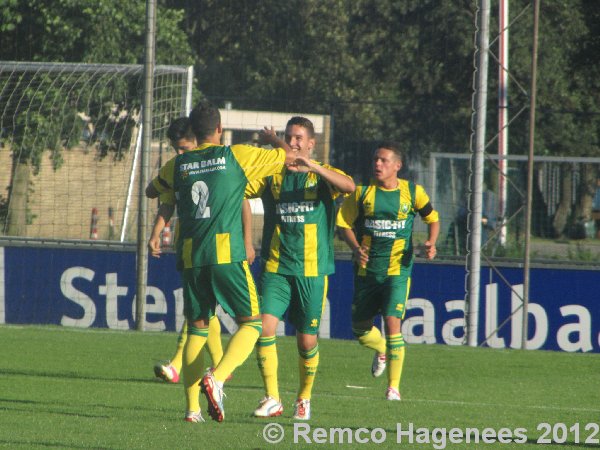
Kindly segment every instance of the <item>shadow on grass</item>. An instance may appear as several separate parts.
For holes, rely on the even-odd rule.
[[[86,374],[71,372],[58,372],[60,371],[53,372],[47,371],[25,370],[0,369],[0,375],[16,376],[37,377],[63,379],[77,380],[108,381],[140,383],[155,383],[169,385],[159,380],[151,377],[137,378],[130,377],[128,378],[104,377],[90,374]]]
[[[0,446],[6,446],[9,448],[14,448],[17,446],[21,446],[25,448],[43,447],[54,448],[67,449],[65,448],[74,449],[89,449],[89,446],[76,446],[70,443],[45,442],[26,440],[18,440],[0,440]],[[109,448],[103,447],[94,447],[95,449],[100,450],[110,450]]]

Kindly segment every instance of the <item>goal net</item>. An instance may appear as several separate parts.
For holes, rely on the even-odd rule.
[[[0,172],[0,238],[88,239],[135,241],[138,200],[138,167],[141,148],[141,106],[143,95],[143,65],[0,62],[0,163],[5,169]],[[191,104],[192,67],[178,66],[156,66],[154,78],[153,137],[150,153],[151,167],[159,167],[162,158],[172,157],[165,134],[171,120],[187,113]]]

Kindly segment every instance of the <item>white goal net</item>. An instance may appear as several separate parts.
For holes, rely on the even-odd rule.
[[[134,65],[0,62],[0,163],[3,168],[0,172],[0,238],[66,239],[85,240],[91,239],[133,241],[136,236],[138,185],[137,181],[141,135],[141,106],[143,95],[143,65]],[[191,102],[192,67],[172,66],[156,66],[154,80],[153,135],[150,159],[153,168],[172,156],[165,133],[171,120],[188,113]]]

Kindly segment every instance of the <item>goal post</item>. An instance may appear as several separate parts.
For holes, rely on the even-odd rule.
[[[0,62],[0,164],[9,169],[0,172],[0,238],[13,237],[89,240],[90,213],[94,207],[99,211],[97,235],[99,240],[122,237],[134,241],[136,213],[126,208],[137,209],[136,193],[128,190],[132,176],[138,173],[134,164],[138,146],[144,73],[141,65],[18,62]],[[154,102],[152,118],[153,132],[150,160],[153,167],[157,167],[166,146],[166,130],[172,119],[188,113],[191,105],[193,71],[192,67],[158,65],[154,72]]]

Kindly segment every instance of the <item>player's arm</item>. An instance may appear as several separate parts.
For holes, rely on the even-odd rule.
[[[244,199],[242,206],[242,218],[244,241],[246,252],[248,264],[252,264],[255,258],[255,251],[252,240],[252,216],[250,204],[248,200]]]
[[[348,245],[352,252],[353,260],[362,267],[366,267],[369,259],[368,254],[369,250],[368,247],[360,245],[352,228],[346,228],[340,227],[338,228],[341,239]]]
[[[415,194],[415,208],[423,220],[428,226],[428,239],[424,242],[425,255],[428,260],[434,259],[437,253],[436,244],[440,232],[439,213],[432,207],[430,200],[423,187],[417,184]]]
[[[439,221],[428,224],[428,239],[424,243],[426,259],[431,260],[435,258],[437,252],[436,247],[436,242],[439,235],[440,229],[440,225]]]
[[[154,257],[160,257],[161,251],[161,239],[160,237],[161,233],[172,216],[175,208],[173,204],[165,203],[161,203],[158,210],[152,232],[148,243],[148,247],[151,255]]]
[[[171,158],[159,171],[159,175],[158,175],[150,181],[145,190],[145,194],[148,198],[152,199],[156,198],[166,192],[173,189],[173,184],[172,182],[175,158]]]
[[[160,193],[154,186],[154,180],[151,180],[147,186],[145,190],[145,194],[149,199],[153,199],[157,198],[160,194]]]
[[[361,246],[357,239],[354,231],[352,227],[358,215],[358,204],[359,190],[357,189],[354,194],[345,198],[337,214],[336,223],[341,238],[348,246],[352,252],[354,261],[358,263],[361,267],[365,267],[368,261],[368,254],[369,250],[366,246]]]
[[[293,164],[296,158],[296,153],[284,140],[277,136],[273,127],[269,128],[265,127],[259,131],[259,136],[258,141],[259,145],[271,145],[275,149],[279,148],[285,150],[286,154],[285,165],[289,165]]]
[[[354,192],[356,187],[351,177],[340,171],[333,170],[330,168],[322,165],[302,156],[297,156],[294,164],[288,166],[288,170],[298,172],[312,172],[318,175],[328,183],[334,190],[343,194],[348,194]]]

